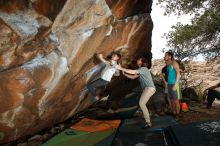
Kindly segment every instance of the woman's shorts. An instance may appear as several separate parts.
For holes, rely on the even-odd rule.
[[[181,99],[181,89],[179,83],[176,90],[175,91],[172,89],[174,85],[175,84],[168,84],[168,97],[172,100],[177,100]]]

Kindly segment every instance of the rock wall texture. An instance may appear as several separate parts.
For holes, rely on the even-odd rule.
[[[151,60],[151,36],[153,25],[150,15],[152,0],[53,0],[0,0],[0,7],[0,88],[0,144],[15,140],[35,133],[54,124],[64,121],[76,113],[90,104],[90,96],[88,96],[85,86],[88,80],[90,80],[99,69],[98,63],[94,58],[94,53],[102,53],[107,56],[111,51],[118,51],[123,55],[122,64],[126,65],[135,55],[144,54]]]

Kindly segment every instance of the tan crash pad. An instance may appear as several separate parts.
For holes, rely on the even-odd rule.
[[[121,120],[96,120],[85,118],[83,119],[77,123],[71,126],[70,128],[74,129],[75,130],[83,131],[88,132],[94,132],[107,131],[111,130],[116,129],[119,127]]]

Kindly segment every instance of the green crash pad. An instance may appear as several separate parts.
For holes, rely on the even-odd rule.
[[[79,131],[71,129],[65,129],[64,131],[58,134],[47,141],[42,145],[45,146],[92,146],[105,138],[111,135],[116,130],[101,132],[96,132],[92,133]]]

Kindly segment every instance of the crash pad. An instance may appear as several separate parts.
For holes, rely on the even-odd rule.
[[[89,132],[94,132],[107,131],[115,129],[117,129],[117,128],[120,124],[121,120],[96,120],[85,118],[83,119],[77,123],[71,126],[72,129],[80,131]]]
[[[64,131],[58,134],[47,141],[42,145],[45,146],[92,146],[110,136],[114,133],[115,133],[115,130],[107,131],[98,132],[92,133],[88,132],[84,132],[71,129],[65,129]]]
[[[143,144],[151,146],[161,146],[165,145],[174,146],[172,143],[171,139],[166,129],[168,126],[177,124],[176,120],[173,117],[169,116],[160,116],[162,117],[152,118],[152,121],[153,127],[144,129],[141,127],[143,126],[145,122],[144,120],[139,118],[127,119],[124,120],[121,125],[118,129],[117,134],[113,141],[113,145],[116,146],[132,146],[139,145]]]
[[[212,120],[197,122],[195,122],[187,124],[175,125],[168,127],[168,129],[173,138],[176,145],[181,146],[216,146],[220,144],[220,119],[218,120]]]
[[[175,119],[171,116],[162,116],[160,117],[153,118],[151,119],[153,126],[153,127],[145,129],[145,131],[160,131],[160,130],[169,126],[178,124]],[[120,132],[136,132],[141,131],[141,132],[143,131],[142,126],[144,125],[145,121],[142,119],[138,118],[135,118],[131,119],[125,119],[121,125],[119,129]]]

